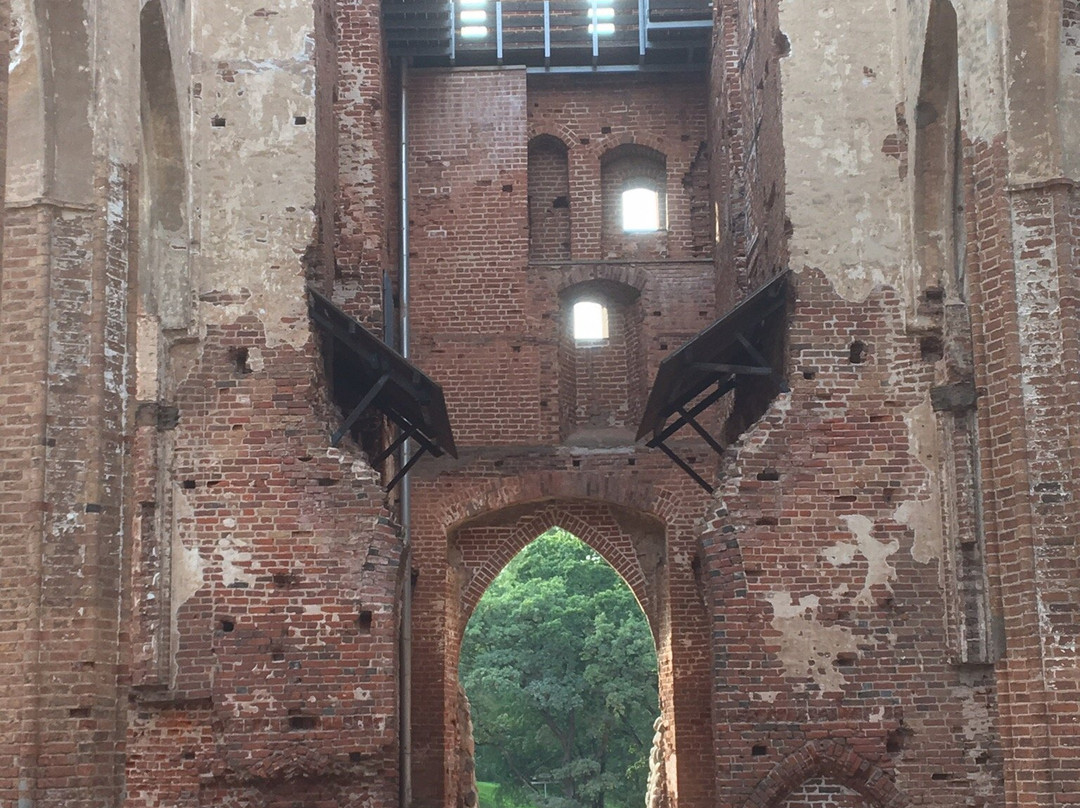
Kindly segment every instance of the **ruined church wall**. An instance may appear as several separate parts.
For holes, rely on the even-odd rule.
[[[316,33],[332,8],[299,1],[266,8],[196,2],[185,10],[170,6],[170,36],[181,37],[190,16],[190,40],[171,41],[183,120],[189,120],[190,320],[182,331],[164,329],[141,344],[146,372],[157,375],[153,399],[137,402],[144,420],[135,465],[132,591],[133,703],[126,738],[126,795],[130,805],[294,805],[388,805],[397,801],[398,721],[397,640],[400,541],[377,474],[348,446],[331,450],[328,440],[340,417],[327,402],[319,338],[308,321],[305,283],[314,279],[328,292],[330,279],[315,258],[336,239],[331,220],[320,233],[319,213],[339,183],[319,181],[316,167],[328,160],[315,129],[333,130],[325,49],[316,50]]]
[[[911,223],[914,194],[911,159],[927,8],[910,11],[924,26],[912,35],[890,4],[822,8],[781,1],[774,30],[759,10],[722,21],[724,60],[714,59],[714,85],[723,90],[733,182],[768,186],[770,150],[757,157],[762,131],[782,123],[788,263],[794,274],[785,370],[791,387],[733,447],[723,468],[717,510],[703,539],[708,600],[713,616],[717,785],[721,804],[816,804],[827,793],[856,795],[870,805],[905,800],[935,804],[999,804],[1004,796],[995,674],[985,660],[961,666],[955,621],[977,619],[949,576],[957,575],[946,514],[957,509],[948,491],[970,483],[953,481],[947,431],[931,407],[930,390],[940,384],[946,358],[932,329],[914,328],[918,317],[933,323],[944,311],[911,300],[915,261]],[[763,216],[749,190],[733,188],[731,218],[741,203],[748,212],[744,232],[734,229],[719,276],[743,277],[752,251],[754,222]],[[981,83],[964,117],[990,129],[996,110],[983,100]],[[768,76],[779,70],[782,108],[763,115]],[[968,63],[985,84],[994,57],[979,53]],[[740,598],[724,597],[723,587],[737,587]],[[964,18],[965,33],[978,23]]]
[[[3,266],[0,270],[0,515],[0,610],[5,616],[0,635],[0,718],[7,729],[0,744],[0,800],[6,803],[97,805],[114,798],[120,787],[122,699],[119,608],[122,571],[128,378],[129,300],[135,256],[131,235],[137,201],[132,186],[137,160],[137,107],[128,106],[138,73],[132,32],[122,3],[45,3],[6,4],[1,15],[12,41],[6,98],[6,174]],[[93,55],[106,47],[118,49],[112,70],[96,62]]]
[[[871,788],[842,761],[860,759],[865,771],[889,773],[903,797],[935,804],[1032,801],[1056,805],[1050,791],[1073,794],[1076,772],[1057,758],[1072,756],[1074,734],[1054,706],[1075,691],[1075,654],[1061,639],[1075,628],[1075,567],[1062,525],[1075,518],[1069,468],[1075,418],[1065,390],[1075,376],[1074,261],[1070,182],[1061,180],[1056,108],[1046,101],[1057,64],[1056,36],[1044,37],[1052,11],[1023,4],[957,4],[960,152],[957,163],[961,229],[955,235],[961,283],[927,273],[919,211],[940,180],[918,163],[932,120],[920,94],[931,4],[824,9],[781,2],[780,25],[791,52],[781,59],[791,261],[798,289],[788,338],[791,387],[735,448],[712,536],[705,539],[710,577],[746,573],[747,619],[765,638],[743,657],[745,629],[715,597],[718,673],[765,668],[744,681],[772,706],[743,713],[721,692],[715,703],[718,737],[750,750],[723,759],[719,787],[733,802],[771,805],[822,771],[877,805],[899,797]],[[975,405],[943,399],[954,384],[969,386]],[[732,775],[755,772],[762,776],[756,789],[743,792]],[[788,724],[772,725],[789,697],[801,703]],[[847,688],[855,678],[861,685],[831,705],[825,694]],[[765,686],[777,664],[785,669],[776,692]],[[727,716],[750,719],[736,737]],[[861,594],[883,589],[887,594],[873,603]],[[1039,670],[1055,682],[1053,694],[1045,688]]]
[[[566,527],[606,556],[647,601],[658,646],[664,715],[677,746],[668,780],[690,804],[711,804],[713,787],[707,632],[694,564],[699,516],[706,500],[703,491],[664,458],[634,446],[627,416],[610,429],[583,430],[561,418],[561,352],[594,350],[572,344],[569,307],[579,294],[601,294],[637,333],[637,382],[609,385],[592,402],[598,409],[639,406],[644,383],[662,359],[714,318],[712,260],[694,256],[693,168],[707,134],[704,87],[697,77],[664,80],[598,79],[558,81],[527,78],[523,70],[409,71],[412,313],[415,362],[443,385],[461,459],[425,459],[412,474],[413,569],[416,574],[413,681],[414,793],[417,803],[453,806],[467,795],[457,794],[457,653],[464,622],[486,586],[516,550],[554,524]],[[666,156],[670,232],[642,235],[644,254],[605,256],[604,222],[612,201],[602,194],[602,156],[618,146],[643,146]],[[529,260],[528,148],[531,139],[544,135],[561,139],[567,153],[570,255],[558,261]],[[665,561],[644,552],[640,526],[613,515],[611,504],[646,515],[664,527]],[[707,470],[715,459],[690,440],[693,460]],[[667,255],[654,248],[666,238]]]

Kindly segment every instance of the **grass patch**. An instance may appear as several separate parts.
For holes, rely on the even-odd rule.
[[[477,782],[478,808],[535,808],[530,802],[520,802],[506,794],[499,796],[500,784],[491,782]]]
[[[495,797],[498,790],[499,785],[495,783],[485,782],[477,782],[478,804],[478,808],[496,808]]]

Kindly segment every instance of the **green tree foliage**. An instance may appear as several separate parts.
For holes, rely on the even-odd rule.
[[[549,808],[636,808],[644,803],[652,725],[658,710],[656,653],[647,622],[631,590],[599,555],[567,532],[556,527],[522,550],[492,583],[467,625],[461,653],[460,675],[472,705],[478,779],[503,784],[498,793],[520,803],[529,802]],[[529,784],[548,781],[546,800],[543,787]]]

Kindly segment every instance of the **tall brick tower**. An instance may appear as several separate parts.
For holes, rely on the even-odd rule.
[[[1080,8],[1074,0],[925,0],[814,4],[790,0],[68,0],[0,0],[7,69],[0,72],[0,147],[5,172],[0,275],[0,766],[0,807],[475,807],[468,722],[456,675],[461,635],[485,588],[520,549],[553,525],[569,529],[617,569],[642,605],[657,645],[662,725],[660,803],[675,808],[897,808],[904,805],[1069,808],[1080,805],[1080,557],[1076,545],[1080,467],[1080,201]]]

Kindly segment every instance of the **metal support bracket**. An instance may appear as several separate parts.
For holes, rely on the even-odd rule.
[[[768,362],[745,336],[742,332],[736,332],[735,336],[740,343],[753,360],[761,366],[770,368],[770,374],[777,383],[781,392],[786,393],[790,393],[790,387],[787,382],[781,374],[772,369]]]
[[[681,469],[704,489],[711,494],[715,493],[715,488],[708,483],[692,466],[663,442],[647,444],[651,447],[659,448],[663,452]]]
[[[428,441],[418,434],[415,436],[420,446],[418,451],[413,454],[405,464],[389,482],[386,489],[389,493],[399,483],[421,457],[427,452],[431,452],[433,447]]]
[[[390,372],[385,372],[377,381],[354,409],[350,413],[338,430],[334,432],[331,438],[331,445],[336,448],[341,440],[372,403],[378,394],[390,379]]]

